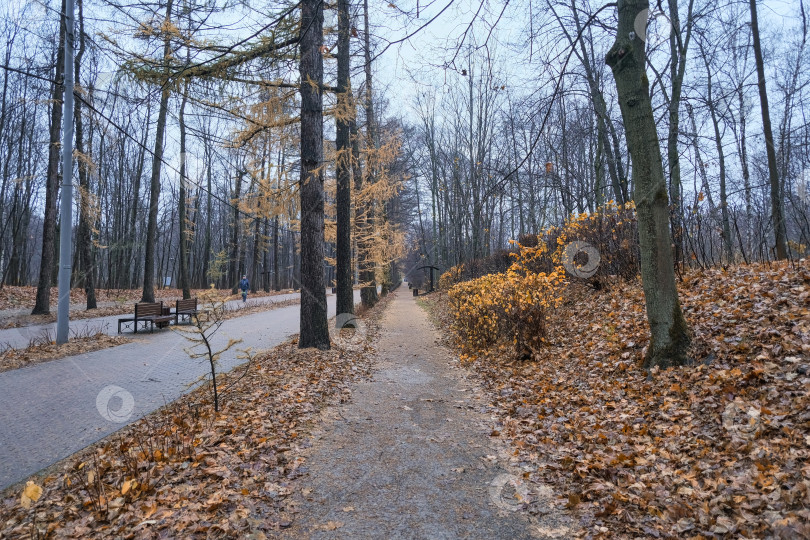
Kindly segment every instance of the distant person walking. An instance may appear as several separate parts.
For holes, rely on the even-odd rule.
[[[246,275],[243,275],[243,276],[239,283],[239,288],[242,292],[242,294],[243,302],[246,302],[248,290],[250,286]]]

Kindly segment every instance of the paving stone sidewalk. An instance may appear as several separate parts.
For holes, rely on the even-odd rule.
[[[490,437],[492,422],[485,412],[487,401],[471,374],[459,365],[454,355],[438,343],[440,335],[406,289],[395,294],[383,318],[381,336],[378,342],[377,368],[372,381],[355,385],[350,403],[327,409],[306,456],[308,474],[296,492],[298,510],[292,528],[280,534],[283,538],[422,539],[482,538],[487,539],[574,538],[574,526],[550,488],[523,485],[521,471],[508,467],[508,448]],[[533,498],[540,515],[531,517],[519,511],[520,499]]]
[[[183,350],[190,343],[175,332],[163,330],[152,334],[137,334],[133,343],[0,373],[0,489],[7,487],[93,443],[180,396],[188,390],[188,385],[207,372],[207,365],[200,360],[191,360]],[[300,305],[293,305],[225,321],[213,343],[220,347],[231,338],[244,340],[236,348],[223,355],[219,370],[228,371],[243,361],[236,358],[238,348],[270,349],[299,331]],[[327,296],[330,317],[335,315],[335,297]],[[355,301],[359,301],[359,291],[355,291]]]

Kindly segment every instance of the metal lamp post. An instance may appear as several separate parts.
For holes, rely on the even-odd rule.
[[[73,188],[72,183],[73,163],[74,103],[74,0],[66,0],[66,10],[63,16],[63,22],[66,26],[64,46],[65,50],[63,128],[62,159],[63,163],[62,180],[62,190],[60,214],[61,219],[60,232],[60,257],[58,279],[58,304],[56,340],[58,345],[68,342],[71,273],[72,229],[72,210]]]

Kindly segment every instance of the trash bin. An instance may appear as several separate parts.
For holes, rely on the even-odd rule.
[[[415,288],[413,290],[413,296],[416,297],[418,296],[418,290],[419,289]]]

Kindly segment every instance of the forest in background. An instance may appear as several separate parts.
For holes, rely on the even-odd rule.
[[[297,34],[301,23],[296,4],[277,4],[257,10],[246,4],[169,2],[126,6],[85,2],[76,4],[75,183],[73,286],[123,289],[144,287],[145,265],[149,256],[156,286],[179,288],[235,288],[242,274],[247,274],[254,290],[300,288],[299,114]],[[58,247],[59,154],[63,72],[59,4],[33,1],[11,6],[3,21],[4,62],[0,125],[4,154],[0,192],[2,217],[2,285],[41,285],[43,254],[50,271],[48,282],[55,284]],[[364,117],[353,128],[357,159],[374,167],[374,186],[354,182],[360,207],[379,205],[385,217],[369,223],[364,248],[379,264],[381,281],[385,264],[397,254],[385,245],[399,233],[386,224],[400,220],[397,195],[405,167],[399,149],[400,120],[387,117],[384,99],[374,99],[381,112],[371,131]],[[335,85],[327,85],[327,120],[333,133],[328,135],[325,282],[335,285]],[[362,115],[371,110],[371,97],[356,100]],[[324,32],[334,48],[337,30],[329,27]],[[371,83],[371,72],[358,90],[361,95]],[[235,44],[219,44],[242,34],[246,38]],[[365,42],[352,44],[361,57]],[[266,43],[278,35],[280,44]]]
[[[457,371],[465,393],[483,383],[479,433],[509,445],[503,459],[480,452],[457,475],[486,463],[514,467],[512,511],[531,516],[574,516],[584,537],[810,538],[808,359],[810,336],[805,103],[807,18],[803,2],[619,0],[615,5],[567,0],[521,3],[380,5],[314,0],[280,4],[159,2],[122,5],[100,0],[78,2],[75,32],[75,183],[73,284],[92,314],[96,286],[148,300],[169,297],[164,287],[230,289],[246,273],[256,289],[300,288],[300,334],[218,379],[231,392],[220,407],[216,386],[203,386],[12,490],[2,502],[3,530],[39,537],[174,533],[261,537],[294,524],[296,478],[307,473],[307,439],[323,407],[353,400],[354,382],[377,371],[376,342],[400,307],[417,308],[402,294],[369,310],[343,334],[340,319],[354,310],[354,285],[368,308],[404,277],[421,289],[429,266],[441,272],[437,292],[413,300],[428,309],[439,332],[418,334],[412,310],[390,360],[411,370],[420,356]],[[47,311],[56,272],[61,133],[66,28],[54,2],[13,4],[6,15],[1,126],[0,287],[37,286],[35,312]],[[402,417],[385,438],[421,423],[441,433],[441,441],[422,436],[423,443],[470,447],[469,440],[443,437],[464,402],[430,396],[409,376],[413,402],[387,387],[373,413],[393,407]],[[410,462],[406,472],[393,466],[373,488],[375,505],[403,491],[381,489],[391,474],[414,477]],[[436,504],[447,508],[446,477],[426,467]],[[336,285],[336,327],[329,329],[325,288]],[[421,414],[425,402],[446,405],[445,414]],[[440,355],[439,335],[457,348],[458,355]],[[328,521],[320,530],[340,530],[344,522]],[[210,347],[211,381],[218,376]]]
[[[518,51],[531,54],[522,79],[516,82],[514,50],[488,41],[488,33],[460,51],[455,64],[464,68],[448,74],[447,89],[423,91],[418,97],[413,121],[414,189],[421,197],[416,236],[422,254],[443,269],[509,248],[508,240],[561,225],[571,214],[592,213],[609,201],[621,204],[632,200],[635,187],[615,87],[605,59],[615,37],[616,9],[605,9],[600,2],[549,1],[534,5]],[[782,258],[775,249],[772,186],[765,143],[748,2],[706,2],[691,0],[650,6],[647,46],[649,83],[671,208],[671,227],[678,265],[708,266]],[[777,204],[784,217],[787,250],[792,259],[806,256],[808,243],[808,197],[806,97],[807,15],[803,2],[781,5],[790,15],[774,22],[769,2],[759,2],[762,17],[762,44],[778,177]]]
[[[403,267],[406,271],[429,264],[441,269],[491,256],[525,234],[537,234],[577,213],[592,213],[605,204],[631,202],[636,188],[616,91],[605,61],[617,27],[617,11],[598,2],[548,1],[538,4],[484,3],[458,8],[456,27],[439,19],[451,5],[349,4],[350,97],[353,181],[351,253],[354,283],[391,282],[391,263],[408,251]],[[257,289],[297,288],[300,275],[300,154],[299,5],[290,3],[165,2],[122,5],[106,1],[84,0],[76,5],[76,141],[73,285],[82,288],[147,288],[146,276],[159,286],[232,288],[243,273]],[[666,179],[676,264],[704,266],[805,256],[810,235],[806,105],[807,21],[804,2],[760,3],[762,31],[752,31],[750,2],[669,1],[652,5],[640,28],[646,45],[648,80]],[[60,137],[63,25],[59,24],[60,3],[35,0],[10,4],[3,18],[3,55],[0,144],[3,154],[0,188],[0,285],[38,285],[37,309],[48,309],[44,291],[56,280]],[[338,4],[324,6],[325,200],[324,284],[335,284],[338,155],[336,127],[346,108],[338,103]],[[422,64],[390,83],[392,29],[402,30],[410,43],[419,43],[421,30],[449,27],[445,41],[424,43]],[[770,110],[763,116],[754,42],[759,37]],[[773,129],[772,157],[763,136],[765,115]],[[373,270],[361,277],[360,259],[372,261]]]

